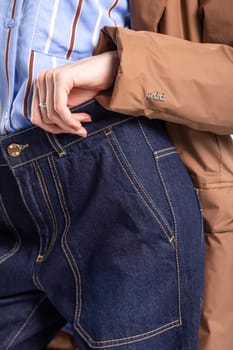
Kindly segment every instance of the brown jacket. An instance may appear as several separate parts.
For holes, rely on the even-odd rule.
[[[117,48],[120,60],[120,65],[116,81],[112,92],[101,95],[98,99],[106,108],[132,115],[143,115],[168,121],[167,127],[179,152],[193,179],[195,186],[199,188],[203,209],[206,245],[205,290],[200,335],[200,350],[229,350],[233,349],[233,207],[233,144],[230,135],[233,131],[233,0],[129,0],[130,5],[132,30],[108,27],[102,31],[97,53]]]

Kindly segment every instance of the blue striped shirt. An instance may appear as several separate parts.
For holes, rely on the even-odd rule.
[[[0,134],[11,133],[30,126],[30,112],[33,81],[40,71],[68,63],[92,55],[94,49],[98,40],[100,30],[104,25],[125,26],[128,13],[128,0],[12,0],[0,1],[0,43],[1,47],[0,54]]]

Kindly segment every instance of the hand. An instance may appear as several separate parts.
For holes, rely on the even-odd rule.
[[[69,133],[76,134],[80,136],[86,136],[87,132],[82,123],[91,121],[91,117],[85,113],[71,113],[69,108],[80,104],[88,100],[93,98],[101,91],[109,89],[114,83],[119,63],[118,56],[116,51],[111,51],[100,55],[94,56],[53,69],[41,72],[38,76],[34,83],[34,93],[32,101],[32,113],[31,117],[32,123],[54,134],[63,133]],[[40,106],[40,103],[45,103],[45,106]]]

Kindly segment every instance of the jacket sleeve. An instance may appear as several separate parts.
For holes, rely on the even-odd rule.
[[[175,123],[182,124],[197,130],[213,132],[217,134],[233,134],[233,48],[227,45],[195,43],[166,35],[143,31],[134,31],[129,29],[113,27],[106,27],[102,30],[96,54],[115,49],[118,51],[120,64],[113,90],[101,94],[96,98],[105,108],[134,116],[144,115],[150,118],[156,118]]]

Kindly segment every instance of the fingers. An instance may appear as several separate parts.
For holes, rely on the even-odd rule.
[[[75,62],[53,69],[48,70],[40,73],[34,87],[34,94],[32,102],[32,120],[34,124],[52,132],[67,132],[77,134],[81,136],[85,136],[87,132],[81,123],[91,121],[90,117],[83,115],[72,116],[68,106],[74,106],[86,101],[96,96],[101,91],[109,89],[113,85],[119,66],[119,61],[117,52],[111,51]]]
[[[82,125],[83,122],[90,122],[91,120],[90,116],[85,113],[80,113],[72,114],[67,106],[68,96],[73,84],[69,81],[66,81],[66,77],[55,70],[41,72],[34,84],[34,93],[32,103],[32,115],[31,117],[32,123],[42,128],[47,131],[54,133],[72,133],[84,137],[88,134],[86,130]]]
[[[35,83],[38,91],[38,102],[40,109],[41,116],[42,120],[46,123],[51,123],[47,117],[47,107],[40,106],[40,104],[43,104],[47,106],[46,87],[46,85],[45,72],[39,76]]]

